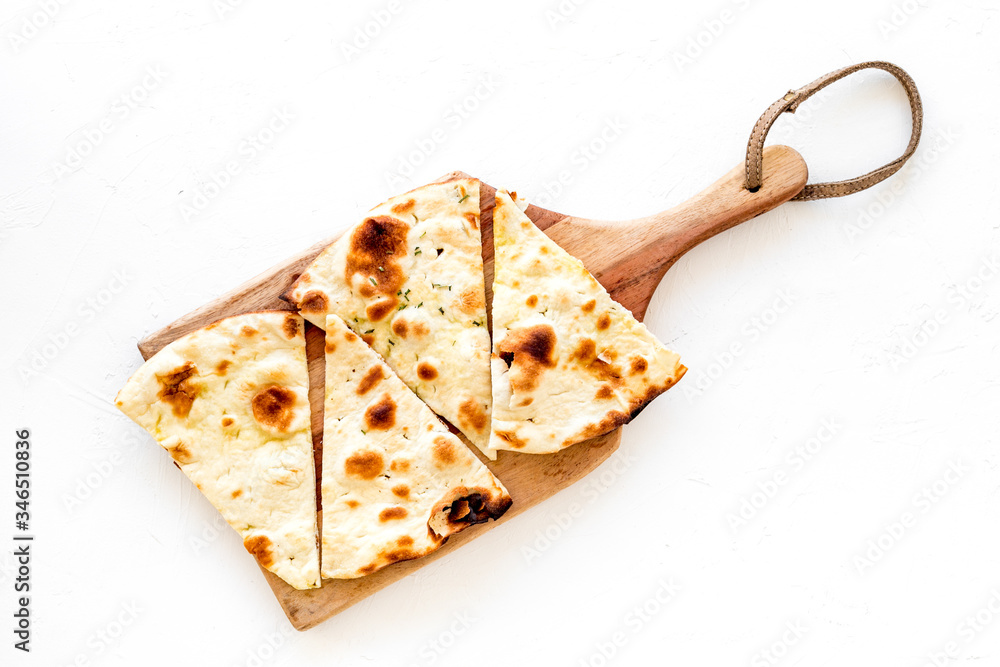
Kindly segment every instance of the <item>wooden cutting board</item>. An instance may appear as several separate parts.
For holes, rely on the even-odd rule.
[[[614,297],[641,321],[654,291],[666,270],[684,253],[711,236],[786,202],[806,185],[807,167],[799,154],[789,147],[773,146],[764,150],[765,178],[762,187],[753,194],[744,188],[744,168],[742,164],[693,198],[665,212],[630,221],[610,222],[571,217],[531,205],[526,212],[533,222],[570,253],[577,256]],[[442,548],[423,558],[394,564],[366,577],[352,580],[324,580],[321,589],[297,591],[266,570],[261,570],[295,629],[306,630],[453,550],[577,482],[607,459],[619,446],[622,432],[617,431],[573,446],[556,454],[536,455],[500,451],[496,462],[484,461],[509,490],[514,504],[499,521],[476,525],[450,538]],[[281,297],[304,269],[334,238],[326,239],[141,340],[138,347],[145,360],[175,339],[224,317],[265,309],[292,309]],[[324,371],[324,332],[308,324],[306,330],[313,432],[318,478],[322,451]],[[492,216],[495,188],[481,184],[481,223],[488,304],[492,301],[493,251]],[[467,177],[465,173],[455,172],[442,178]]]

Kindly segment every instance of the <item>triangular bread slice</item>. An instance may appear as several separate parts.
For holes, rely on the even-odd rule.
[[[421,557],[439,548],[449,536],[472,524],[499,518],[512,503],[509,494],[489,470],[339,317],[330,315],[326,323],[326,385],[322,471],[322,573],[324,578],[353,578],[369,574],[395,562]]]
[[[644,406],[679,380],[686,370],[679,362],[679,356],[662,345],[629,311],[617,303],[577,259],[568,254],[533,224],[505,191],[497,191],[493,221],[495,252],[495,279],[493,287],[493,337],[492,374],[493,408],[490,449],[548,454],[605,433],[630,421]]]
[[[474,179],[460,179],[430,184],[391,199],[369,211],[363,219],[317,257],[284,297],[299,308],[306,319],[324,329],[327,314],[337,314],[379,354],[406,384],[437,413],[449,421],[482,450],[488,444],[491,397],[489,360],[490,342],[487,326],[480,221],[479,182]]]
[[[136,371],[117,396],[116,407],[152,434],[241,537],[247,550],[266,568],[295,588],[306,589],[320,586],[315,468],[310,423],[304,327],[301,316],[284,310],[232,316],[181,337],[163,348]]]

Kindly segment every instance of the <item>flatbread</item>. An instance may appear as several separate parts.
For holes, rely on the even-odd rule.
[[[395,562],[421,557],[439,548],[449,536],[473,524],[499,518],[511,505],[511,497],[489,470],[339,317],[330,315],[326,323],[326,385],[322,474],[322,573],[324,578],[353,578],[369,574]]]
[[[117,396],[116,406],[150,433],[243,538],[245,547],[261,565],[299,590],[320,586],[316,493],[303,319],[290,311],[271,311],[230,317],[189,334],[166,346],[136,371]]]
[[[490,344],[487,326],[479,212],[479,182],[474,179],[461,179],[431,184],[393,198],[375,208],[326,250],[303,272],[285,298],[300,309],[304,317],[323,329],[327,314],[337,314],[378,353],[400,377],[430,408],[456,426],[471,442],[484,450],[488,444],[491,403],[489,358]]]
[[[492,373],[493,407],[490,448],[540,454],[558,451],[575,443],[602,435],[630,421],[644,406],[679,380],[686,370],[679,362],[679,356],[662,345],[629,311],[616,302],[580,262],[557,245],[531,222],[505,191],[497,191],[493,218],[495,246],[495,279],[493,287],[493,338]]]

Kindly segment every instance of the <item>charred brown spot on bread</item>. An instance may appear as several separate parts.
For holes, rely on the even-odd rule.
[[[295,392],[284,386],[272,385],[258,392],[251,401],[252,410],[255,420],[263,426],[281,431],[287,431],[294,419],[294,410],[297,400]]]
[[[381,549],[372,562],[358,569],[358,573],[363,575],[370,574],[388,565],[398,562],[415,559],[426,555],[427,549],[423,551],[412,549],[413,539],[407,535],[396,539],[397,548],[389,547]],[[428,536],[432,542],[439,544],[444,540],[436,536],[428,528]]]
[[[495,432],[498,437],[508,443],[513,447],[517,449],[524,448],[528,443],[517,436],[516,433],[508,431],[498,431]]]
[[[607,399],[612,398],[614,394],[613,389],[610,385],[605,384],[600,387],[596,393],[595,398],[598,399]]]
[[[462,291],[457,302],[457,307],[462,311],[469,314],[475,314],[482,311],[485,308],[484,293],[473,285]]]
[[[610,411],[602,421],[609,426],[608,430],[624,425],[630,421],[631,417],[619,411]]]
[[[243,336],[248,337],[252,337],[256,335],[258,331],[249,325],[245,325],[241,328],[239,333]]]
[[[184,442],[180,441],[166,449],[175,462],[179,464],[188,464],[195,460],[193,455]]]
[[[165,374],[156,376],[161,388],[158,397],[171,406],[174,415],[182,418],[187,416],[197,395],[197,389],[192,380],[198,371],[192,362],[188,362],[183,365]]]
[[[396,546],[380,549],[373,561],[357,570],[358,574],[363,575],[370,574],[386,566],[394,563],[418,558],[425,555],[429,550],[412,550],[413,538],[404,535],[396,540]],[[428,528],[430,541],[440,544],[443,540],[434,535]]]
[[[599,358],[595,358],[587,367],[591,374],[603,381],[609,382],[614,385],[620,384],[622,375],[621,370],[617,365],[606,362]]]
[[[596,306],[596,300],[592,299],[582,305],[581,308],[584,312],[588,313],[593,311]]]
[[[365,343],[370,346],[373,345],[375,339],[373,334],[365,334],[360,337]]]
[[[556,333],[550,324],[540,324],[529,327],[510,330],[502,341],[497,345],[499,355],[511,369],[510,382],[512,390],[516,392],[529,391],[536,387],[544,370],[555,366],[553,356],[556,340]]]
[[[352,332],[350,331],[345,331],[344,333],[344,337],[346,341],[351,342],[357,340],[358,336]]]
[[[620,367],[605,360],[605,357],[613,358],[618,355],[611,350],[606,350],[598,354],[595,341],[589,338],[583,338],[578,343],[572,354],[571,358],[576,361],[584,368],[599,380],[609,382],[616,386],[621,383],[622,372]]]
[[[366,315],[370,321],[377,322],[382,320],[397,309],[398,300],[394,297],[389,298],[384,298],[366,307]]]
[[[412,329],[413,333],[419,337],[421,337],[429,333],[429,329],[427,325],[423,322],[418,322],[412,323]]]
[[[512,503],[511,498],[498,493],[497,490],[481,487],[467,488],[462,486],[452,490],[453,496],[459,496],[442,509],[447,515],[448,522],[453,525],[460,524],[476,524],[485,522],[490,519],[497,519],[505,513]]]
[[[485,410],[479,402],[470,397],[463,401],[459,406],[458,418],[463,426],[470,427],[474,430],[479,431],[483,430],[488,423],[488,418]]]
[[[235,420],[230,417],[225,417],[221,419],[221,423],[223,427],[228,427],[233,425]]]
[[[597,357],[596,344],[594,340],[587,338],[580,340],[573,353],[573,358],[579,361],[584,365],[588,365],[594,361]]]
[[[349,499],[345,501],[345,503],[349,508],[355,508],[359,506],[359,502],[353,499]]]
[[[300,330],[300,322],[297,316],[290,314],[286,316],[282,325],[282,329],[286,337],[291,339],[297,336]]]
[[[393,520],[400,520],[404,518],[408,515],[407,509],[401,506],[395,506],[381,510],[379,516],[380,522],[385,522]]]
[[[408,224],[392,216],[378,216],[365,219],[353,232],[346,258],[345,277],[348,284],[354,284],[354,275],[363,276],[362,295],[368,298],[381,293],[385,298],[369,307],[369,319],[379,321],[398,306],[397,293],[405,280],[400,261],[407,253],[407,236],[410,228]],[[382,317],[372,317],[380,313]],[[370,309],[376,307],[374,314]]]
[[[451,440],[443,436],[437,436],[433,443],[432,452],[435,462],[440,465],[445,466],[455,463],[457,455],[455,448]]]
[[[371,367],[359,382],[356,391],[357,395],[364,395],[379,383],[385,376],[382,366],[379,364]]]
[[[588,426],[580,433],[578,438],[572,438],[573,442],[593,438],[602,435],[615,429],[629,422],[631,416],[617,410],[607,412],[600,422]]]
[[[390,395],[387,392],[378,402],[371,405],[366,409],[364,416],[365,422],[368,428],[375,430],[387,430],[393,427],[396,422],[396,404]]]
[[[648,367],[648,363],[645,358],[638,356],[631,359],[630,369],[632,374],[642,373],[646,371]]]
[[[407,498],[410,493],[410,488],[405,484],[397,484],[392,489],[393,494],[399,497],[403,498]]]
[[[274,562],[271,550],[272,542],[268,537],[262,535],[250,536],[244,540],[244,546],[248,552],[252,554],[262,566],[267,567],[271,566]]]
[[[325,294],[319,291],[313,290],[308,292],[303,296],[298,305],[303,312],[310,313],[323,313],[328,311],[328,300]]]
[[[409,198],[408,200],[394,204],[391,208],[392,212],[396,214],[403,214],[407,213],[414,208],[415,204],[415,200]]]
[[[468,221],[472,229],[479,229],[479,217],[478,213],[472,211],[464,213],[464,218]]]
[[[600,330],[605,330],[609,328],[611,324],[611,318],[609,313],[605,312],[598,318],[597,323],[597,328]]]
[[[686,370],[682,365],[681,370],[677,378],[669,378],[661,385],[651,385],[647,387],[644,395],[632,401],[630,405],[630,413],[629,418],[633,419],[655,398],[669,389]]]
[[[417,373],[420,379],[427,381],[435,380],[438,376],[438,371],[433,365],[425,361],[419,363],[417,367]]]
[[[345,460],[345,474],[367,480],[373,479],[383,472],[384,466],[384,460],[382,456],[379,452],[368,450],[362,450],[354,453]]]
[[[404,458],[396,458],[391,461],[390,466],[390,470],[394,472],[406,472],[410,470],[411,464],[409,460]]]
[[[220,375],[225,375],[228,369],[232,362],[229,360],[222,360],[217,364],[216,368],[216,372]]]
[[[546,324],[542,324],[526,328],[510,330],[499,346],[502,352],[511,353],[516,357],[523,355],[531,359],[534,363],[549,366],[553,365],[552,354],[555,344],[555,333],[552,327]]]
[[[653,397],[654,398],[664,390],[657,390],[652,397],[646,399],[635,401],[630,405],[629,419],[633,419],[640,414],[643,409],[650,403]]]
[[[397,562],[418,558],[424,555],[424,554],[408,548],[401,548],[388,551],[383,550],[379,552],[380,558],[384,560],[386,564],[391,564]]]
[[[389,274],[389,267],[384,267],[383,260],[391,257],[394,264],[405,252],[407,237],[410,227],[406,222],[391,216],[378,216],[365,219],[352,234],[347,260],[348,268],[351,272],[348,276],[358,272],[369,273],[382,265]]]
[[[336,343],[331,340],[327,340],[325,344],[325,354],[333,354],[336,350]]]
[[[408,332],[408,326],[406,321],[402,318],[397,317],[393,322],[391,327],[393,332],[400,337],[406,339]]]
[[[526,301],[526,306],[534,308],[538,303],[538,299],[537,295],[530,295]]]
[[[243,492],[242,489],[236,489],[230,494],[233,499],[237,498],[242,495]]]

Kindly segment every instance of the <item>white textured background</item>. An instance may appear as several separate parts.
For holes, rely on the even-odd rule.
[[[997,455],[1000,388],[999,14],[993,0],[803,3],[790,0],[670,3],[591,0],[481,4],[451,1],[332,3],[204,0],[7,0],[0,11],[0,282],[3,286],[0,501],[0,665],[649,665],[848,665],[996,664],[1000,654],[1000,472]],[[680,385],[650,406],[625,432],[621,458],[575,487],[307,633],[294,633],[238,539],[146,434],[113,409],[110,399],[140,362],[136,340],[336,229],[387,196],[458,168],[563,212],[596,218],[628,218],[671,207],[739,163],[753,121],[778,96],[834,68],[868,59],[894,60],[915,76],[925,102],[925,136],[911,166],[884,184],[842,200],[790,204],[703,244],[671,269],[655,296],[646,322],[692,369]],[[772,136],[801,150],[817,179],[851,177],[896,157],[909,135],[905,96],[888,74],[868,73],[843,82],[777,125]],[[11,649],[14,429],[32,429],[34,487],[33,654]],[[230,161],[239,172],[219,189],[212,185]]]

